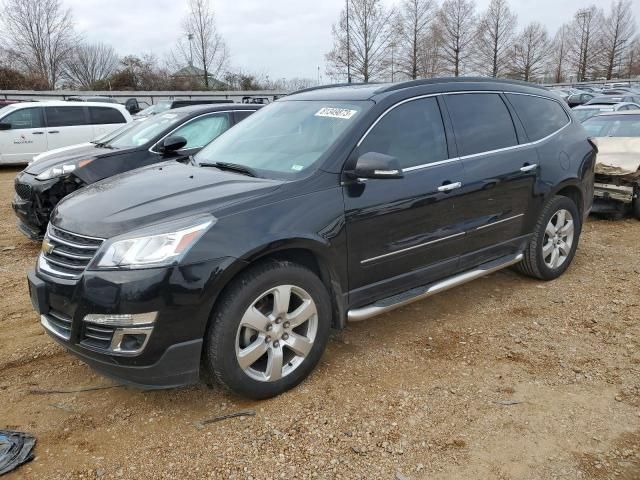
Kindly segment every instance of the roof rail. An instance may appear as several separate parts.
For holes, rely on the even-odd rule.
[[[383,86],[374,93],[381,93],[394,91],[417,86],[454,82],[459,83],[467,82],[472,83],[499,83],[523,86],[544,89],[546,88],[544,86],[519,80],[504,79],[500,78],[476,77],[434,77],[436,78],[414,80],[390,84]]]
[[[300,93],[304,93],[312,91],[338,87],[360,86],[367,85],[375,85],[380,83],[378,82],[361,82],[357,83],[345,83],[331,84],[321,85],[313,87],[304,88],[290,93],[289,95],[292,95]]]

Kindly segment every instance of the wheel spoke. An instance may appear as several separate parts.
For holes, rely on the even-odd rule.
[[[288,315],[287,320],[291,323],[291,327],[294,328],[306,322],[310,318],[317,313],[315,303],[308,299],[307,299],[293,312]]]
[[[545,259],[550,255],[554,247],[554,245],[553,241],[549,239],[542,249],[543,257]]]
[[[306,357],[309,353],[313,345],[313,341],[304,336],[291,332],[286,340],[283,340],[287,347],[291,349],[295,354],[302,357]]]
[[[260,332],[266,332],[266,327],[269,322],[268,318],[255,308],[255,306],[251,306],[245,313],[240,323],[241,326],[246,326]]]
[[[560,252],[566,257],[568,257],[570,252],[570,247],[567,243],[563,241],[564,242],[560,242],[558,246]]]
[[[566,211],[563,209],[557,212],[556,217],[556,221],[555,225],[556,229],[557,230],[565,225],[566,217]]]
[[[247,369],[252,365],[266,353],[268,348],[263,335],[259,335],[253,343],[239,351],[237,355],[238,361],[242,369]]]
[[[283,359],[283,351],[281,347],[277,348],[273,348],[269,349],[268,358],[265,374],[267,380],[270,381],[278,380],[282,377]]]
[[[553,218],[552,220],[550,220],[546,227],[545,232],[548,237],[553,237],[556,233],[557,230],[555,226],[552,222]]]
[[[559,260],[559,249],[554,247],[549,263],[549,264],[552,268],[556,268],[558,266]]]
[[[558,231],[558,233],[564,237],[568,237],[573,236],[574,229],[574,225],[572,220],[568,220]]]
[[[274,307],[273,314],[277,316],[284,316],[288,311],[290,303],[291,291],[291,287],[287,285],[282,285],[273,290],[274,300]]]

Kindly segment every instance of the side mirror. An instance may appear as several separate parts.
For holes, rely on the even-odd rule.
[[[13,126],[9,123],[0,123],[0,130],[10,130],[12,127]]]
[[[164,140],[159,148],[160,153],[166,154],[175,152],[181,149],[187,145],[187,141],[184,137],[178,136],[169,136]]]
[[[390,179],[394,179],[403,178],[403,173],[396,158],[388,155],[375,152],[369,152],[360,156],[357,160],[355,169],[347,173],[351,178]]]

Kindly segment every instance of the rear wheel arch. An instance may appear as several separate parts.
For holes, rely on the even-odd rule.
[[[575,204],[581,216],[585,215],[584,214],[584,198],[582,190],[578,186],[574,184],[570,184],[560,188],[555,194],[556,195],[566,197],[572,200]]]

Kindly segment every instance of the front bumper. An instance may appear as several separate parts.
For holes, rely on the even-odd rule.
[[[12,207],[18,219],[18,229],[29,238],[33,240],[42,240],[50,215],[57,202],[57,198],[52,198],[48,191],[58,184],[60,179],[53,179],[46,181],[35,180],[35,176],[23,172],[16,177],[15,184],[16,191],[12,203]]]
[[[594,198],[593,213],[622,213],[637,200],[640,193],[640,186],[634,182],[625,182],[615,178],[611,180],[608,178],[596,178],[594,185]]]
[[[118,381],[147,388],[166,388],[195,383],[199,380],[199,368],[204,335],[222,273],[233,262],[230,257],[191,265],[126,271],[85,271],[78,280],[69,280],[53,277],[37,269],[27,273],[32,303],[47,333],[67,349],[99,372]],[[99,327],[82,321],[87,314],[137,314],[158,311],[154,324],[150,326],[134,327],[134,334],[144,329],[146,337],[139,351],[114,351],[112,346],[119,331],[126,327]],[[100,335],[92,336],[97,331]]]

